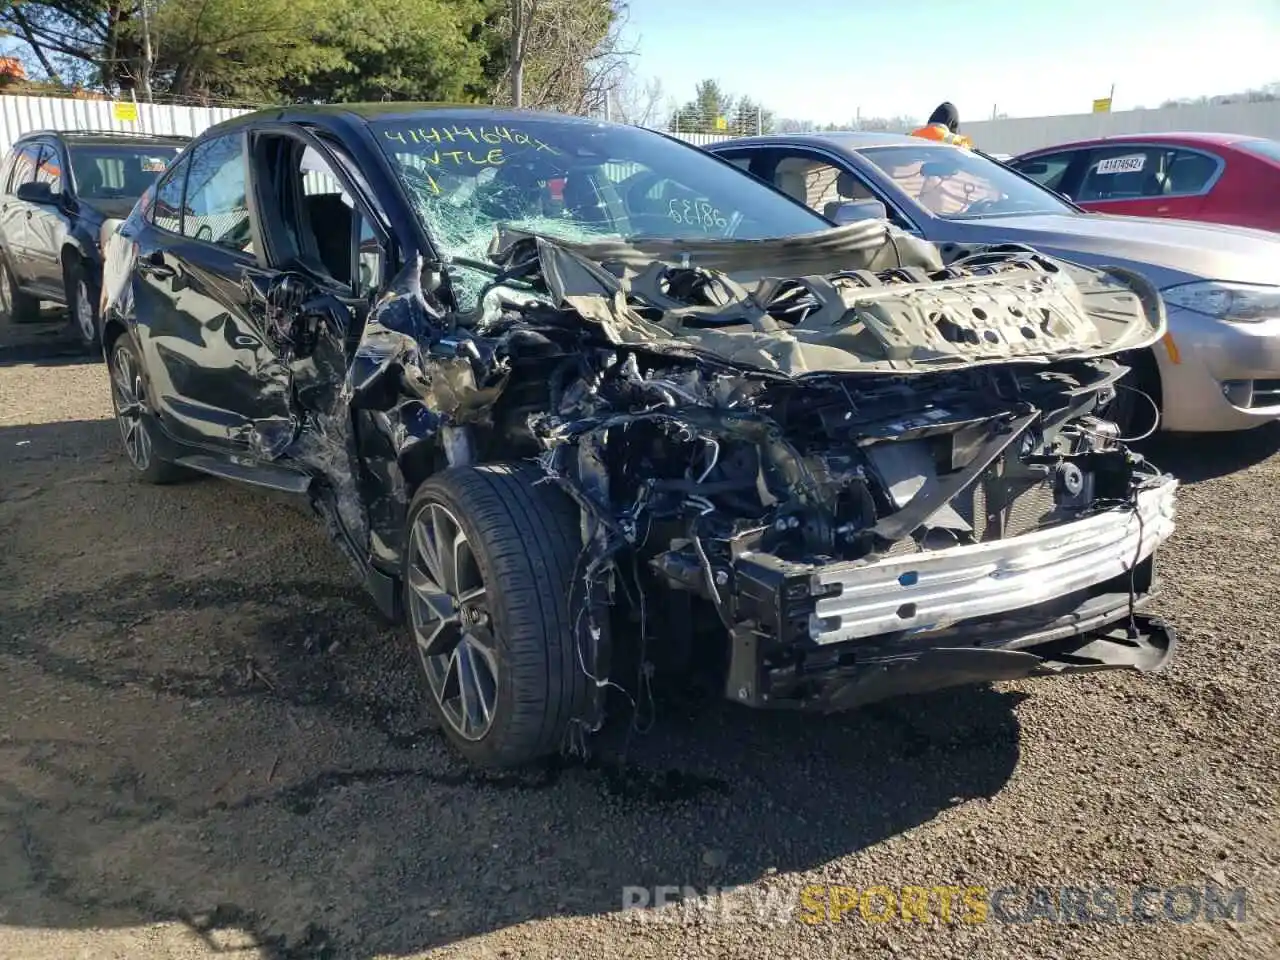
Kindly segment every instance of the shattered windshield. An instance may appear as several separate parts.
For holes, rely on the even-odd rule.
[[[430,236],[449,260],[483,261],[500,225],[564,240],[622,239],[768,239],[827,230],[831,225],[812,212],[705,152],[639,128],[547,117],[494,119],[491,115],[427,114],[372,123],[374,134],[406,187]],[[484,279],[455,272],[465,292],[478,290]]]
[[[1051,192],[1016,174],[1011,169],[965,149],[924,143],[917,145],[866,148],[859,152],[878,167],[911,199],[933,214],[950,219],[971,219],[1020,214],[1072,213],[1076,211]]]

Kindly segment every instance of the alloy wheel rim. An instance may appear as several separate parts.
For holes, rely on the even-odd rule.
[[[455,515],[444,505],[432,502],[417,515],[411,528],[409,573],[410,617],[415,642],[430,688],[443,717],[457,735],[469,741],[480,741],[492,728],[496,713],[498,682],[498,658],[486,590],[474,550]]]
[[[127,456],[137,469],[146,471],[151,459],[151,443],[144,420],[146,411],[141,374],[127,350],[121,346],[114,351],[111,372],[112,395],[115,402],[116,414]]]
[[[85,343],[92,343],[96,334],[93,315],[92,305],[89,299],[89,291],[85,282],[81,280],[77,282],[76,303],[75,311],[78,324]]]
[[[12,309],[12,293],[10,285],[10,277],[7,265],[0,262],[0,312],[6,313],[10,313]]]

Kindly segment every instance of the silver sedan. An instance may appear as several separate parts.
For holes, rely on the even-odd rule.
[[[1134,383],[1161,406],[1161,428],[1168,431],[1235,431],[1280,419],[1280,237],[1274,233],[1212,224],[1088,213],[996,160],[977,152],[896,134],[835,133],[744,138],[719,143],[706,148],[838,223],[865,217],[887,216],[899,226],[938,245],[945,254],[949,245],[1002,242],[1025,243],[1053,257],[1093,266],[1118,266],[1142,273],[1160,289],[1168,312],[1168,335],[1153,348],[1132,359]],[[1132,410],[1136,424],[1152,424],[1151,415]]]

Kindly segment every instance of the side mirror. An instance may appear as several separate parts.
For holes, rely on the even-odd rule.
[[[32,181],[19,185],[16,195],[18,200],[43,205],[52,205],[57,203],[59,198],[53,194],[49,183],[42,181]]]
[[[836,209],[832,218],[837,225],[844,225],[862,220],[875,219],[887,219],[889,213],[884,203],[875,199],[864,199],[860,200],[842,202]]]

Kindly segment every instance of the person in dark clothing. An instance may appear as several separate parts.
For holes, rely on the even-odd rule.
[[[959,116],[957,108],[951,102],[944,102],[933,111],[926,125],[914,131],[912,135],[969,148],[974,146],[970,138],[958,132],[959,124]]]

